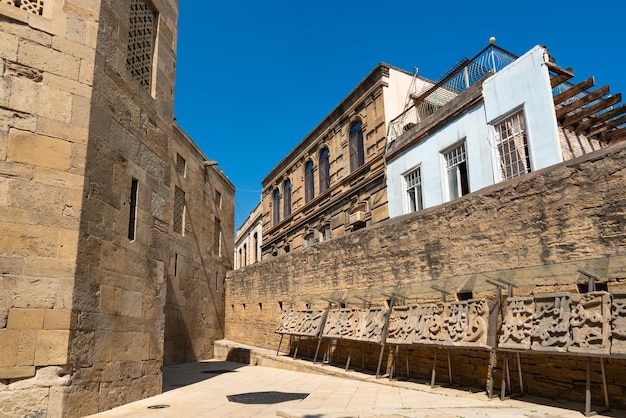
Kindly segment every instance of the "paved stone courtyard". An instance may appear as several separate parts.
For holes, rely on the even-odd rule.
[[[206,362],[189,363],[164,368],[163,394],[119,407],[93,416],[98,418],[127,417],[177,417],[181,418],[206,417],[248,417],[327,418],[359,417],[378,418],[421,417],[444,418],[577,418],[584,417],[584,404],[551,401],[532,397],[504,400],[488,399],[484,392],[476,393],[466,389],[437,387],[433,388],[423,384],[370,377],[354,372],[345,372],[347,376],[342,377],[342,369],[326,366],[338,375],[309,373],[262,366],[256,366],[221,360],[211,360]],[[597,417],[626,417],[626,411],[607,411]],[[301,360],[288,360],[297,363]]]

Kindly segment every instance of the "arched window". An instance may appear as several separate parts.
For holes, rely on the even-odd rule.
[[[330,167],[329,152],[327,148],[324,148],[320,154],[319,161],[319,193],[321,194],[328,190],[330,186]]]
[[[314,166],[312,161],[308,161],[305,167],[305,203],[310,202],[315,197],[314,190],[314,183],[313,168]]]
[[[356,122],[351,126],[350,131],[349,139],[350,157],[350,168],[353,172],[364,164],[364,150],[363,137],[362,126],[361,122]]]
[[[283,209],[283,213],[284,219],[291,215],[292,211],[292,194],[291,183],[289,179],[284,181],[283,188],[283,202],[284,206]]]
[[[258,234],[256,231],[253,236],[254,246],[254,262],[255,262],[259,261],[258,254],[258,244],[259,246],[258,239]]]
[[[275,189],[273,193],[273,221],[274,225],[278,224],[280,221],[280,193],[279,189]]]

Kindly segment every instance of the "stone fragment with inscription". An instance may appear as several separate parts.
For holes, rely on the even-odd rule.
[[[411,345],[414,341],[416,329],[421,313],[421,309],[420,305],[414,304],[409,305],[399,306],[394,306],[390,315],[386,342],[389,344],[400,345]]]
[[[506,307],[498,342],[498,347],[513,349],[530,349],[533,326],[534,304],[534,299],[531,295],[527,297],[511,297],[507,298]]]
[[[611,354],[626,354],[626,291],[618,291],[612,293],[612,306],[611,311],[612,315],[611,328],[612,343],[611,344]]]
[[[611,300],[610,293],[602,291],[596,291],[572,296],[572,306],[570,319],[571,335],[571,339],[568,351],[582,353],[595,353],[608,354],[610,351],[610,344]]]
[[[422,305],[421,310],[421,314],[417,325],[414,342],[417,344],[441,344],[443,345],[447,338],[447,319],[449,312],[449,303],[441,302],[431,303]]]
[[[535,295],[535,307],[533,319],[533,328],[531,349],[538,351],[553,351],[566,352],[570,341],[571,294],[567,293],[554,293],[552,294],[543,294]]]

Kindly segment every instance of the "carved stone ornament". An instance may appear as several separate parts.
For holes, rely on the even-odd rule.
[[[487,346],[487,342],[489,322],[489,305],[486,299],[473,299],[468,302],[468,324],[463,338],[462,345],[465,346]]]
[[[612,321],[611,326],[612,335],[611,354],[626,354],[626,291],[619,291],[612,294]]]
[[[571,294],[567,293],[555,293],[553,294],[541,294],[535,296],[535,307],[533,319],[533,328],[531,349],[539,351],[553,351],[566,352],[570,341]]]
[[[381,344],[382,342],[384,327],[387,319],[388,309],[381,307],[374,307],[362,311],[357,330],[357,340],[360,341]]]
[[[447,319],[449,312],[449,303],[439,302],[437,303],[431,303],[422,305],[422,310],[416,329],[414,344],[439,344],[443,345],[447,338]]]
[[[412,304],[413,305],[398,306],[394,306],[390,315],[386,343],[394,345],[411,345],[414,341],[416,328],[420,317],[421,311],[420,305]]]
[[[506,307],[499,338],[498,346],[503,348],[516,349],[531,349],[531,336],[533,327],[534,303],[534,299],[531,295],[527,297],[511,297],[507,298]]]
[[[576,294],[572,296],[572,307],[570,319],[571,335],[571,339],[568,351],[580,353],[593,353],[608,354],[610,351],[611,294],[607,292],[599,291],[582,294]]]
[[[361,315],[361,310],[354,308],[343,308],[339,309],[333,309],[329,310],[328,315],[322,336],[326,338],[339,339],[356,339],[358,325]]]
[[[283,334],[293,334],[296,327],[296,311],[293,309],[286,309],[282,311],[281,316],[280,322],[277,328],[276,333]]]
[[[446,345],[460,345],[463,340],[468,324],[468,314],[469,310],[467,301],[456,301],[449,304],[449,314],[446,319],[445,323],[447,331]]]
[[[283,334],[305,336],[314,337],[318,336],[324,322],[325,316],[325,310],[299,310],[287,309],[282,312],[280,323],[275,333]]]

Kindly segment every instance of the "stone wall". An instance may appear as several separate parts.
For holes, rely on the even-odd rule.
[[[326,242],[229,273],[226,285],[226,338],[247,344],[270,348],[277,348],[280,336],[274,333],[279,322],[281,309],[291,306],[302,309],[307,305],[322,308],[328,305],[324,299],[345,300],[349,306],[360,306],[362,301],[355,296],[373,299],[374,303],[382,303],[394,290],[413,300],[435,300],[440,294],[429,287],[434,284],[455,292],[469,291],[494,296],[495,288],[485,281],[485,277],[499,277],[517,282],[516,294],[556,291],[578,292],[578,283],[584,281],[578,269],[595,272],[606,284],[609,292],[625,288],[626,222],[626,143],[621,143],[585,156],[481,190],[449,203],[386,221],[347,236]],[[523,358],[525,372],[530,374],[525,383],[527,393],[581,400],[585,361],[567,356],[550,356],[530,355]],[[490,356],[475,350],[455,352],[453,357],[456,382],[485,387]],[[626,365],[624,360],[611,358],[607,364],[610,398],[614,406],[622,408],[626,387],[618,370]],[[433,360],[417,358],[432,356],[432,348],[412,351],[415,364]],[[602,399],[601,388],[594,383],[594,400]],[[556,366],[550,369],[540,366],[545,359]],[[600,382],[594,369],[593,382]],[[448,371],[444,369],[437,374],[446,376]]]

